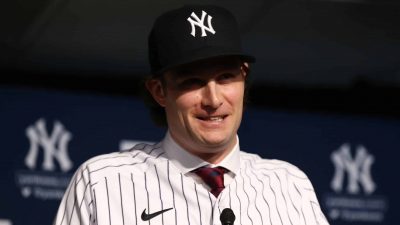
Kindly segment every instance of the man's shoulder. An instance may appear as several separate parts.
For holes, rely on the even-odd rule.
[[[263,158],[256,154],[244,152],[241,152],[241,159],[243,164],[247,169],[251,169],[257,174],[263,176],[278,175],[291,176],[296,177],[302,179],[308,179],[305,173],[300,169],[296,166],[286,161],[281,160],[277,159],[271,159]]]
[[[90,173],[94,172],[108,169],[113,168],[119,168],[121,169],[129,167],[142,167],[148,165],[157,163],[160,160],[162,160],[162,155],[164,155],[164,151],[162,149],[160,144],[150,144],[142,143],[136,145],[130,149],[121,151],[104,154],[92,157],[82,164],[81,167],[87,169]]]

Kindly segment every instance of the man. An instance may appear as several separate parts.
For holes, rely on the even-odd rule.
[[[164,121],[168,128],[167,136],[159,143],[154,145],[140,144],[127,151],[99,156],[89,160],[80,167],[74,176],[61,204],[54,224],[132,224],[205,225],[232,224],[232,215],[220,217],[223,210],[229,207],[236,218],[234,224],[247,225],[280,224],[328,224],[321,210],[312,186],[305,174],[293,165],[282,161],[261,159],[258,155],[246,153],[240,150],[237,132],[241,122],[250,63],[254,62],[254,57],[244,54],[241,49],[237,24],[231,13],[224,9],[214,6],[198,6],[192,5],[173,10],[164,14],[157,19],[149,37],[149,55],[153,75],[146,83],[146,87],[156,104],[153,115],[158,115],[158,121]]]

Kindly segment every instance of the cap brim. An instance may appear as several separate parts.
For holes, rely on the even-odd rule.
[[[254,63],[257,59],[255,57],[250,55],[244,54],[241,52],[227,52],[220,49],[213,49],[210,51],[205,50],[203,51],[196,51],[196,53],[192,53],[188,52],[185,57],[180,58],[182,59],[177,60],[174,62],[170,62],[169,61],[168,66],[164,67],[159,70],[154,73],[156,74],[161,74],[173,68],[187,64],[194,63],[194,62],[209,59],[223,57],[236,56],[246,62],[250,63]]]

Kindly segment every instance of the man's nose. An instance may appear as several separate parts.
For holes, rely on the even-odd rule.
[[[223,99],[221,93],[220,87],[218,85],[215,81],[210,81],[204,86],[202,100],[202,105],[213,109],[217,109],[219,107],[223,104]]]

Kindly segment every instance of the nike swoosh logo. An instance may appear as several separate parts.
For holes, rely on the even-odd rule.
[[[172,209],[174,208],[167,208],[169,209],[165,209],[151,214],[147,214],[146,211],[146,210],[145,208],[141,215],[141,219],[144,221],[147,221],[163,213]]]

